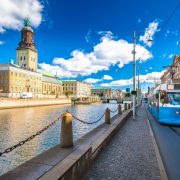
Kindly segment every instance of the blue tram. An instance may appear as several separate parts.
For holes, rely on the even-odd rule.
[[[157,87],[154,90],[152,94],[149,98],[148,103],[148,108],[149,110],[156,119],[161,123],[177,125],[180,125],[180,84],[162,84]]]

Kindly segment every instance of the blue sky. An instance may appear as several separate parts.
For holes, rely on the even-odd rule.
[[[130,85],[132,83],[131,79],[133,74],[132,67],[132,53],[131,55],[133,36],[133,31],[137,31],[137,59],[142,56],[144,50],[145,53],[140,64],[140,70],[142,86],[147,86],[148,82],[152,84],[154,77],[157,78],[162,74],[162,66],[171,64],[173,59],[174,54],[180,54],[180,23],[179,19],[180,15],[180,7],[164,27],[162,26],[180,1],[176,0],[167,1],[159,0],[146,1],[140,0],[136,1],[108,0],[99,1],[95,0],[46,0],[42,1],[36,0],[25,0],[21,1],[5,0],[1,0],[0,13],[0,63],[8,63],[10,58],[16,59],[16,50],[20,37],[19,30],[22,28],[24,19],[29,17],[35,33],[35,40],[38,51],[38,55],[39,67],[51,72],[59,75],[61,79],[72,79],[84,80],[99,86],[107,86],[123,88]],[[149,45],[147,41],[148,36],[153,39],[153,43]],[[137,65],[140,63],[138,59]]]

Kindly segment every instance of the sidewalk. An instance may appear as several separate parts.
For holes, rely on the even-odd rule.
[[[128,180],[159,180],[161,179],[160,172],[157,161],[154,147],[147,120],[146,112],[144,107],[141,107],[138,112],[136,120],[132,120],[132,116],[117,133],[109,144],[102,153],[92,165],[90,170],[87,173],[83,179],[86,180]]]

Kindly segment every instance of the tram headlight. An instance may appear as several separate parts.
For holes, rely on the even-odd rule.
[[[179,115],[180,113],[180,111],[176,111],[176,114]]]

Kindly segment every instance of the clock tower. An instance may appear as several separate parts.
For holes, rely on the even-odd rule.
[[[29,19],[26,19],[24,23],[24,26],[21,31],[21,41],[19,43],[18,47],[16,51],[17,59],[17,63],[21,68],[34,71],[37,71],[37,55],[38,57],[36,46],[34,42],[34,34],[33,30],[30,25]]]

